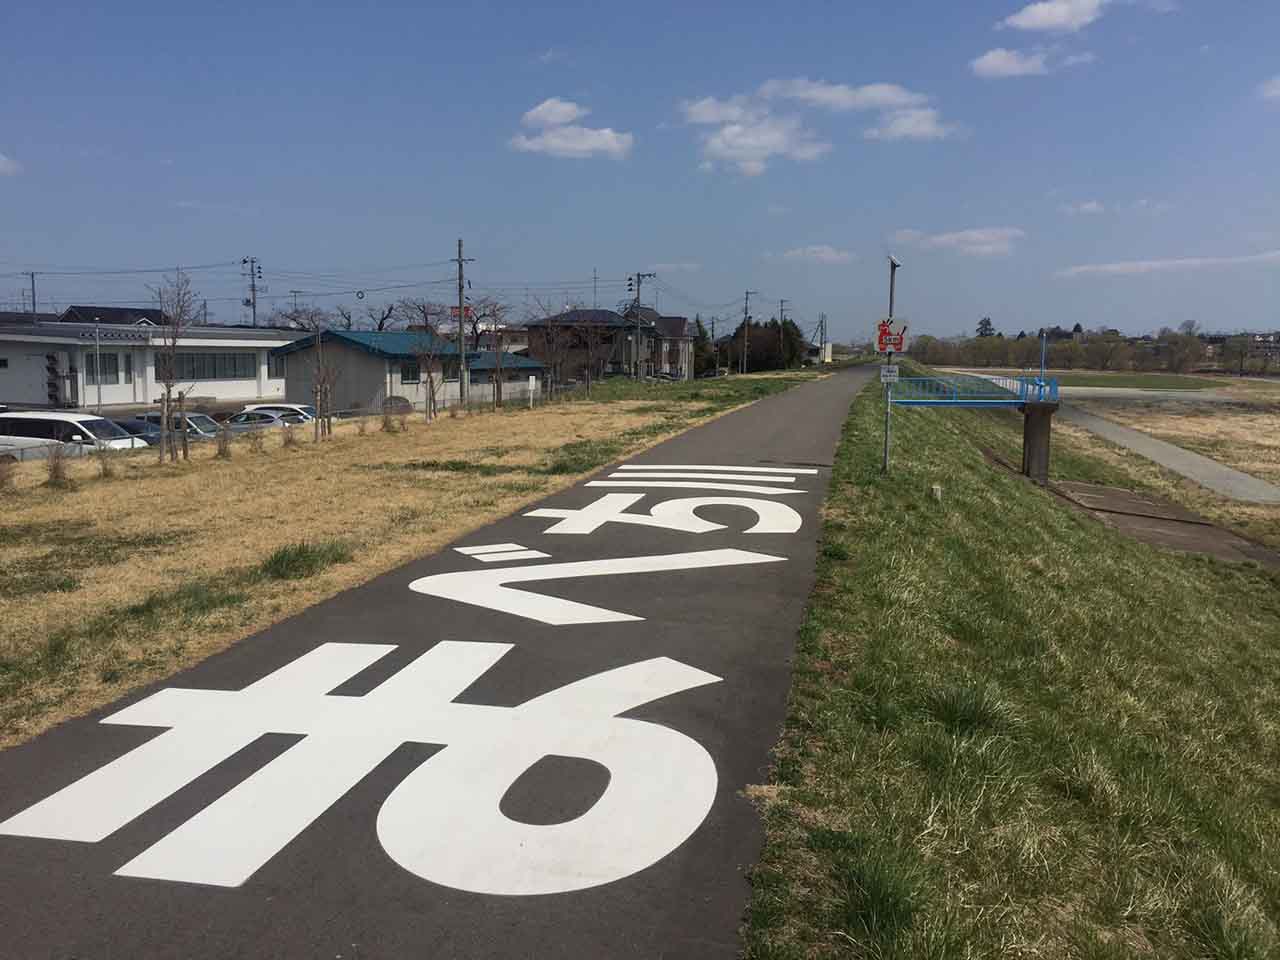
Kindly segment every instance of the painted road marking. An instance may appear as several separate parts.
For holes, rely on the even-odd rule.
[[[819,470],[807,468],[790,468],[726,465],[660,464],[637,464],[630,463],[619,465],[619,469],[634,470],[687,470],[730,471],[764,473],[772,473],[816,475]]]
[[[795,483],[796,476],[759,476],[747,474],[727,474],[703,472],[647,472],[641,475],[624,471],[610,474],[612,478],[621,478],[642,476],[646,479],[690,479],[781,483]]]
[[[417,592],[508,613],[553,625],[566,625],[638,621],[645,618],[586,604],[510,588],[507,584],[539,581],[780,562],[787,558],[733,549],[719,549],[660,555],[618,558],[517,567],[460,571],[429,576],[410,582],[409,588]]]
[[[578,509],[541,508],[525,513],[526,517],[555,518],[561,521],[544,530],[546,534],[591,534],[605,523],[616,522],[658,527],[675,531],[697,534],[726,529],[725,525],[702,519],[696,515],[696,509],[706,506],[734,506],[753,510],[758,520],[745,533],[793,533],[800,529],[802,522],[801,515],[784,503],[758,499],[714,496],[676,499],[659,502],[650,508],[649,514],[628,514],[623,511],[645,498],[644,493],[612,493],[604,495],[588,506]]]
[[[470,556],[477,556],[490,553],[521,550],[525,549],[522,545],[513,543],[499,543],[501,544],[482,545],[459,547],[453,548],[458,552]]]
[[[714,761],[700,744],[676,730],[616,715],[670,695],[720,681],[718,677],[663,656],[585,677],[513,708],[451,702],[511,650],[509,643],[440,642],[364,696],[336,696],[326,693],[396,648],[390,645],[326,643],[240,691],[166,688],[104,719],[103,723],[168,727],[166,732],[0,824],[0,833],[60,840],[101,841],[264,733],[303,734],[300,741],[116,871],[122,876],[232,887],[241,885],[405,741],[446,746],[407,776],[387,797],[377,819],[377,838],[394,862],[425,880],[477,893],[519,895],[570,892],[613,882],[656,863],[687,840],[707,816],[718,786]],[[567,823],[535,825],[509,820],[499,806],[514,780],[548,754],[598,762],[610,772],[606,790],[589,810]]]
[[[488,563],[547,558],[551,555],[538,550],[526,549],[504,552],[479,555],[475,559]]]
[[[681,481],[649,480],[643,475],[637,475],[637,480],[604,480],[590,481],[584,486],[593,487],[636,487],[725,490],[739,492],[781,495],[806,492],[805,490],[772,488],[746,484],[724,483],[704,481]]]

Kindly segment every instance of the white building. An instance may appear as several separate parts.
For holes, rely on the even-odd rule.
[[[60,316],[9,314],[0,315],[0,403],[12,407],[101,408],[155,404],[163,390],[156,367],[167,358],[166,327],[159,311],[104,307],[71,307]],[[176,390],[184,390],[191,404],[286,399],[283,365],[270,361],[270,350],[296,340],[302,334],[289,330],[219,326],[186,327],[174,350],[177,372]]]

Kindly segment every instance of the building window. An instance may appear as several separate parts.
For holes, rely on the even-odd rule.
[[[114,353],[98,353],[94,351],[87,351],[85,358],[85,369],[86,385],[115,385],[119,383],[119,356]],[[101,378],[98,374],[99,361],[101,365]]]
[[[418,362],[402,362],[400,370],[400,378],[402,383],[407,384],[420,382],[420,368]]]
[[[127,353],[123,355],[124,363],[124,383],[129,384],[133,384],[133,357],[132,353]]]
[[[286,365],[287,357],[284,355],[269,355],[268,366],[268,377],[274,379],[284,379],[286,376]]]
[[[218,353],[191,353],[179,352],[174,356],[175,366],[172,379],[177,382],[186,382],[239,379],[255,379],[257,375],[256,355],[252,352]],[[163,352],[158,354],[156,359],[157,379],[164,383],[169,365],[169,357]]]
[[[0,370],[8,369],[9,364],[8,358],[0,357]]]

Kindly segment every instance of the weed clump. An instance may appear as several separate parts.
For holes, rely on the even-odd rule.
[[[274,551],[259,567],[261,575],[270,579],[283,580],[294,580],[311,576],[334,564],[350,562],[353,558],[353,551],[346,542],[337,540],[305,542],[283,546]]]

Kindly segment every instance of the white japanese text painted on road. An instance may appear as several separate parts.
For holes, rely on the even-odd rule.
[[[802,516],[785,503],[760,499],[716,496],[674,499],[660,502],[651,507],[649,514],[624,512],[646,496],[642,493],[614,493],[604,495],[588,506],[578,509],[540,508],[526,513],[526,517],[559,518],[560,522],[546,529],[545,534],[591,534],[605,523],[614,522],[650,526],[681,532],[697,534],[726,529],[725,525],[702,519],[695,514],[699,508],[711,506],[728,506],[745,508],[754,512],[757,521],[745,533],[793,533],[801,528]]]
[[[638,621],[645,618],[610,609],[511,588],[508,584],[553,580],[781,562],[787,558],[733,549],[719,549],[660,555],[642,556],[443,573],[416,579],[408,587],[417,592],[508,613],[553,625],[566,625]]]
[[[99,842],[266,733],[303,734],[304,738],[119,869],[118,875],[232,887],[241,885],[404,742],[446,745],[392,790],[377,816],[377,837],[392,860],[423,879],[475,893],[521,895],[569,892],[612,882],[648,867],[681,845],[701,824],[714,801],[717,779],[714,763],[702,745],[673,729],[616,715],[721,678],[662,656],[597,673],[511,708],[451,702],[512,648],[506,644],[440,642],[365,696],[331,696],[328,692],[396,648],[390,645],[326,643],[240,691],[167,688],[103,720],[107,723],[171,728],[0,825],[0,834]],[[611,777],[603,794],[587,812],[565,823],[535,825],[510,820],[499,807],[512,782],[547,755],[584,758],[606,766]]]

